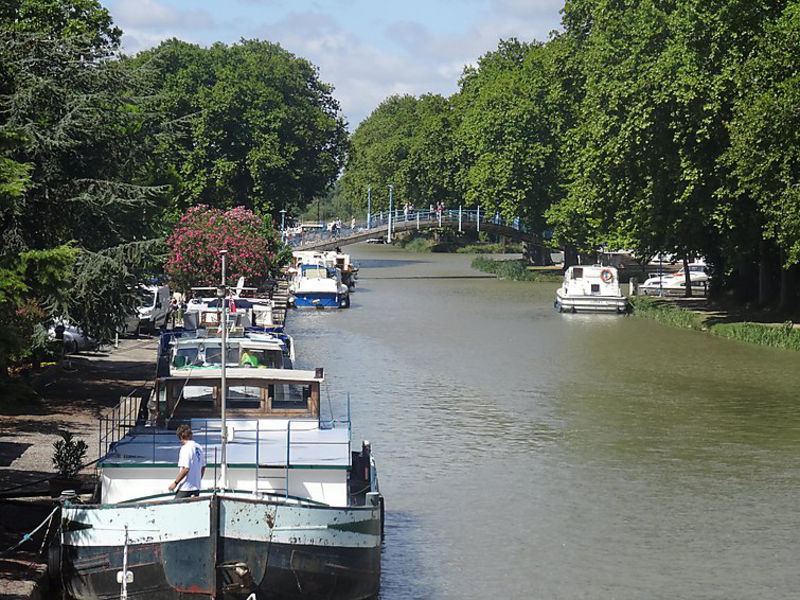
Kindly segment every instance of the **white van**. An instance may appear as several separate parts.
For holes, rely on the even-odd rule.
[[[137,309],[136,314],[127,317],[123,333],[134,333],[140,330],[155,330],[166,325],[170,312],[170,292],[168,286],[144,285],[140,286],[142,293],[142,304]]]

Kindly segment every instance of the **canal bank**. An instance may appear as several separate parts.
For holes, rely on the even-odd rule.
[[[677,298],[665,299],[649,297],[630,297],[634,316],[651,319],[663,324],[675,327],[707,332],[713,335],[757,345],[769,346],[786,350],[800,351],[800,329],[792,321],[778,322],[772,321],[770,315],[755,315],[735,309],[726,309],[716,305],[703,298]],[[761,321],[756,321],[757,316],[761,316]]]
[[[98,419],[105,411],[118,403],[121,396],[142,391],[154,376],[157,338],[122,338],[119,348],[110,347],[69,357],[67,361],[30,374],[28,381],[38,395],[29,399],[16,401],[5,399],[0,406],[0,428],[2,435],[0,442],[0,551],[13,547],[46,518],[56,504],[49,494],[47,479],[54,476],[52,464],[53,442],[59,439],[62,432],[69,432],[86,441],[89,449],[86,461],[97,459]],[[0,557],[0,600],[37,599],[47,592],[46,559],[41,546],[46,527],[14,551]],[[84,476],[88,485],[92,469],[85,469]]]

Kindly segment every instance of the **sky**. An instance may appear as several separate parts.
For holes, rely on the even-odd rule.
[[[546,40],[550,32],[558,28],[563,0],[401,0],[394,2],[375,0],[102,0],[123,32],[123,51],[131,55],[173,37],[206,46],[218,41],[228,43],[254,38],[278,43],[287,50],[310,61],[318,68],[321,80],[332,86],[351,131],[389,95],[436,93],[447,96],[457,91],[459,77],[465,65],[474,64],[480,56],[496,48],[499,40],[515,37],[523,41]]]

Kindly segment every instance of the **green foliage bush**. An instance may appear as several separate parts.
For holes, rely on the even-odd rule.
[[[724,323],[716,324],[711,327],[711,332],[715,335],[756,344],[782,348],[796,351],[800,351],[800,331],[794,329],[792,323],[788,322],[779,327],[750,322],[741,323]]]
[[[675,305],[664,300],[639,296],[630,298],[631,303],[634,315],[652,319],[664,324],[680,328],[687,328],[696,330],[700,330],[704,329],[704,317],[698,313]]]
[[[75,440],[71,432],[65,432],[61,434],[62,438],[53,443],[54,453],[53,451],[52,462],[58,473],[61,477],[68,478],[74,477],[81,469],[87,453],[88,447],[85,441],[81,440]]]
[[[561,280],[562,276],[560,272],[552,271],[530,270],[525,267],[521,260],[496,260],[481,256],[477,256],[471,263],[472,268],[478,270],[496,275],[499,279],[507,279],[517,281],[548,282],[557,282]]]

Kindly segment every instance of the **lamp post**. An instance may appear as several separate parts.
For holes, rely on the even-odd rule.
[[[227,250],[220,250],[222,266],[222,280],[221,285],[217,289],[217,298],[221,305],[221,344],[222,348],[221,355],[220,387],[221,419],[221,469],[220,488],[224,490],[228,486],[227,477],[227,436],[226,413],[226,375],[227,341],[227,312],[226,301],[227,297],[226,276],[226,260]]]
[[[389,191],[389,211],[388,234],[388,242],[391,243],[392,239],[392,233],[393,211],[393,185],[389,183],[388,187]]]
[[[284,207],[280,212],[281,214],[281,242],[285,244],[285,215],[287,211]]]
[[[371,229],[371,186],[368,186],[368,198],[367,219],[367,229]]]

